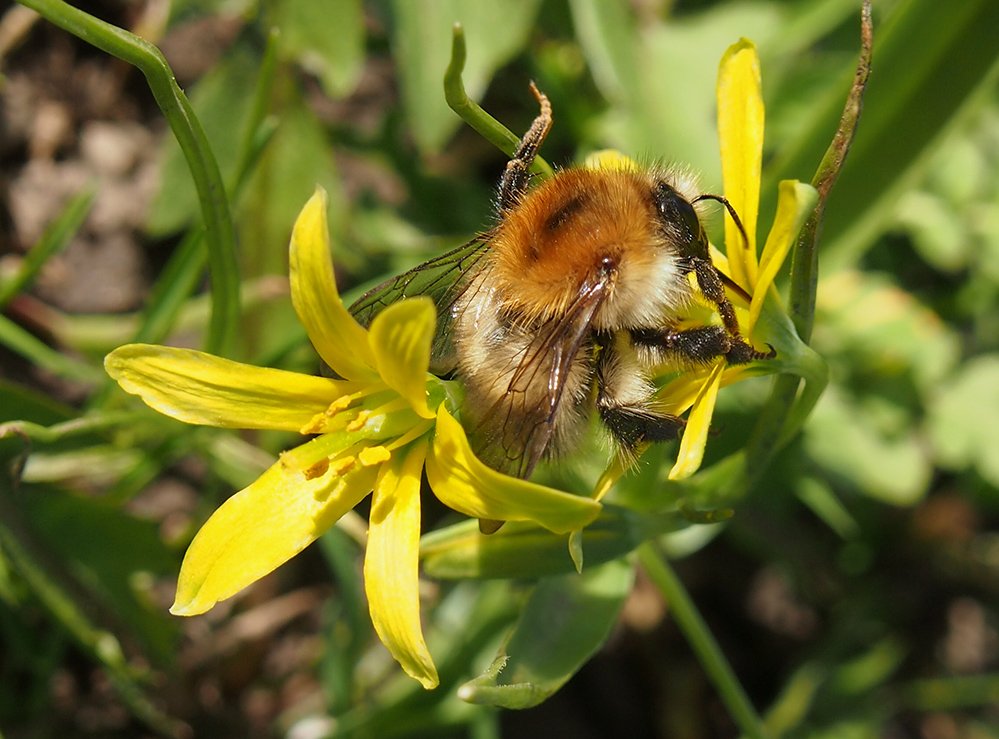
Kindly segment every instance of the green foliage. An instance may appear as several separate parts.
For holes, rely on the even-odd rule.
[[[38,307],[30,292],[99,203],[100,183],[73,198],[13,269],[0,272],[0,342],[4,350],[0,419],[0,726],[26,734],[88,733],[84,724],[49,712],[54,684],[95,670],[106,679],[122,732],[247,733],[247,724],[208,699],[221,691],[242,707],[268,704],[265,734],[322,724],[334,736],[500,735],[501,708],[534,707],[559,690],[579,701],[570,681],[616,628],[648,653],[638,663],[656,698],[652,724],[710,736],[717,694],[676,693],[710,675],[741,730],[790,737],[928,735],[939,715],[958,736],[994,735],[996,683],[996,519],[999,509],[999,177],[999,3],[902,0],[877,4],[873,71],[857,138],[829,202],[819,246],[820,280],[812,348],[829,363],[829,385],[800,434],[762,471],[745,452],[768,391],[764,379],[722,391],[704,473],[685,482],[669,481],[675,447],[656,448],[610,492],[603,516],[573,542],[512,523],[493,536],[425,512],[426,627],[442,686],[429,693],[400,675],[371,632],[358,565],[365,523],[350,517],[304,557],[204,619],[181,621],[165,614],[182,550],[218,501],[250,481],[292,442],[291,436],[196,429],[170,422],[131,402],[102,374],[102,354],[124,342],[213,343],[255,363],[311,371],[319,366],[294,318],[283,280],[291,221],[317,182],[327,189],[345,294],[459,244],[491,222],[491,194],[505,157],[463,126],[445,102],[443,84],[456,20],[464,26],[467,60],[460,78],[470,98],[516,133],[536,112],[526,84],[533,79],[552,98],[556,124],[542,154],[557,167],[610,145],[639,158],[688,162],[707,191],[720,191],[713,87],[722,50],[742,36],[760,46],[768,121],[761,222],[768,223],[778,178],[812,179],[836,126],[856,64],[858,3],[853,0],[657,3],[555,2],[307,2],[175,3],[167,35],[199,22],[231,22],[236,31],[189,87],[191,110],[154,49],[117,33],[105,39],[55,1],[31,1],[46,17],[141,67],[176,132],[159,138],[158,194],[147,216],[145,236],[172,251],[145,303],[126,315],[70,315]],[[628,555],[637,549],[699,661],[692,669],[672,630],[647,631],[621,604],[653,592]],[[541,470],[546,482],[586,493],[605,467],[599,439],[576,458]],[[167,481],[196,492],[193,503],[142,514],[156,486]],[[654,558],[664,550],[679,559],[694,598]],[[980,647],[962,658],[960,637],[971,632]],[[304,652],[291,673],[273,665]]]
[[[486,672],[461,688],[460,697],[471,702],[516,709],[528,708],[540,704],[560,688],[593,654],[605,641],[634,582],[634,569],[622,558],[576,575],[546,578],[533,589],[504,648]]]

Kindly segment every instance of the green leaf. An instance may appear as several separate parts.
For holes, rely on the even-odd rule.
[[[626,560],[616,560],[580,574],[542,580],[532,592],[506,645],[489,669],[480,677],[463,685],[459,690],[458,696],[469,702],[518,709],[538,705],[558,690],[604,643],[633,584],[635,570]]]
[[[717,140],[714,126],[715,86],[719,59],[726,48],[743,35],[762,44],[776,26],[778,7],[771,3],[726,4],[713,10],[639,30],[637,20],[627,12],[625,3],[609,3],[596,0],[575,0],[570,5],[579,40],[597,86],[612,105],[606,121],[608,143],[630,153],[651,155],[670,161],[684,162],[703,175],[701,186],[715,192],[721,180]]]
[[[999,4],[991,0],[971,0],[953,5],[930,0],[912,0],[895,5],[895,11],[875,32],[875,45],[871,76],[860,123],[847,163],[830,198],[824,224],[822,258],[826,265],[840,266],[854,262],[881,232],[894,213],[892,205],[906,189],[948,129],[993,85],[999,72],[999,56],[996,52],[995,29],[999,27]],[[801,136],[784,146],[780,157],[766,173],[761,212],[772,210],[773,184],[780,179],[808,177],[819,162],[839,115],[852,72],[845,70],[841,85],[831,85],[827,100],[815,105],[811,120],[800,123]]]
[[[275,23],[281,31],[280,42],[283,58],[296,60],[301,66],[317,76],[327,94],[335,98],[349,94],[355,87],[363,67],[365,34],[363,8],[360,0],[340,0],[332,3],[321,0],[281,0],[274,4]]]
[[[999,457],[996,453],[992,430],[999,428],[999,354],[990,354],[973,359],[963,366],[954,378],[940,385],[938,394],[931,405],[928,424],[930,437],[941,462],[951,469],[974,467],[993,486],[999,487]]]
[[[57,402],[50,396],[12,382],[0,377],[0,394],[3,398],[3,403],[0,407],[0,422],[23,420],[44,425],[50,425],[74,418],[75,412],[71,407]]]
[[[922,394],[933,392],[952,371],[959,359],[960,349],[959,339],[937,315],[884,276],[845,270],[820,283],[818,304],[819,316],[815,347],[826,356],[842,356],[853,374],[891,378],[896,383],[900,375],[907,375]]]
[[[496,534],[482,535],[475,520],[460,523],[425,535],[421,541],[421,561],[426,575],[444,579],[535,578],[575,572],[576,568],[569,554],[567,536],[552,533],[526,522],[509,522]],[[690,522],[679,513],[637,513],[618,506],[605,504],[599,517],[582,531],[583,564],[587,569],[618,558],[632,551],[644,541],[657,535],[686,528]]]
[[[804,443],[810,457],[827,471],[853,486],[858,492],[893,505],[912,505],[924,497],[932,472],[932,467],[911,418],[876,395],[854,403],[838,388],[830,387],[814,410],[813,419],[804,432]]]
[[[468,57],[463,79],[469,96],[473,99],[481,98],[494,72],[522,49],[533,27],[540,0],[522,0],[516,3],[479,2],[473,3],[451,0],[428,3],[394,0],[391,4],[394,22],[393,51],[400,74],[403,104],[418,147],[424,155],[439,151],[461,122],[447,106],[442,93],[442,82],[450,54],[452,27],[458,21],[464,26],[468,44]],[[527,94],[526,79],[523,90]]]
[[[372,638],[372,626],[364,598],[361,572],[357,564],[359,549],[357,543],[335,525],[318,539],[320,552],[336,579],[337,593],[324,610],[324,632],[328,635],[320,662],[321,683],[326,687],[332,714],[338,716],[351,706],[350,696],[354,695],[355,667],[361,658],[365,644]]]
[[[59,560],[68,564],[76,580],[97,597],[107,612],[128,626],[129,632],[141,639],[151,657],[161,665],[172,662],[178,632],[164,610],[153,607],[141,583],[145,578],[147,587],[152,585],[152,578],[172,575],[178,566],[175,555],[166,548],[160,538],[157,524],[151,521],[142,521],[100,501],[61,493],[55,489],[35,487],[32,494],[21,497],[22,513],[37,537]]]
[[[252,267],[252,274],[285,274],[287,269],[287,245],[296,216],[319,184],[329,195],[328,219],[334,244],[341,239],[342,184],[336,169],[332,148],[325,129],[308,108],[300,90],[291,80],[279,78],[276,83],[279,123],[246,189],[239,211],[244,261]]]

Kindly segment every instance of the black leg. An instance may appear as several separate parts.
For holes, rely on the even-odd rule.
[[[666,414],[658,414],[642,408],[601,404],[599,410],[601,420],[618,443],[626,450],[632,450],[641,442],[663,442],[677,439],[685,424],[682,418]]]
[[[668,328],[656,329],[635,329],[630,332],[634,345],[660,355],[660,361],[670,358],[696,364],[707,364],[717,357],[724,356],[730,364],[743,364],[753,361],[773,358],[776,354],[772,349],[767,352],[759,352],[737,335],[733,337],[721,326],[704,326],[681,330]]]
[[[530,177],[529,170],[538,151],[552,126],[552,109],[549,100],[532,82],[530,88],[540,106],[540,112],[522,138],[514,156],[508,163],[499,183],[498,204],[500,212],[506,211],[517,203],[527,189]]]
[[[730,364],[744,364],[750,361],[772,359],[777,355],[771,346],[767,352],[758,351],[742,337],[734,309],[725,292],[724,283],[716,267],[707,259],[698,256],[688,257],[700,288],[705,297],[715,304],[730,341],[728,345],[719,347],[718,351],[712,356],[701,356],[687,355],[698,361],[708,361],[714,356],[725,355]]]
[[[597,368],[597,407],[601,420],[626,455],[630,455],[638,445],[644,442],[662,442],[676,439],[686,423],[681,418],[657,411],[649,406],[655,388],[643,378],[647,375],[627,335],[622,334],[614,337],[604,335],[600,341],[600,357]]]

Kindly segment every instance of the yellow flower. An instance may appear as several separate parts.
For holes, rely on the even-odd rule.
[[[356,323],[343,305],[335,285],[327,226],[325,193],[318,189],[296,220],[290,246],[291,291],[294,307],[320,357],[343,379],[332,379],[243,364],[193,350],[139,344],[120,347],[107,356],[104,367],[125,391],[140,396],[151,408],[181,421],[218,427],[289,430],[316,437],[285,453],[251,485],[229,498],[207,521],[192,542],[181,568],[172,614],[199,615],[270,572],[305,548],[371,492],[372,496],[363,578],[371,616],[377,635],[406,672],[429,689],[439,684],[436,669],[421,631],[418,590],[418,557],[420,530],[420,481],[424,466],[433,491],[446,505],[465,515],[492,520],[530,521],[558,534],[578,530],[598,516],[600,503],[493,472],[474,457],[462,428],[445,407],[451,402],[445,382],[428,373],[436,311],[428,297],[406,300],[385,308],[367,329]]]
[[[777,211],[761,255],[757,257],[756,231],[758,218],[764,127],[764,116],[759,61],[754,44],[744,38],[727,49],[720,63],[717,90],[718,122],[724,193],[743,223],[748,239],[748,245],[730,215],[725,215],[725,255],[711,246],[712,259],[716,266],[744,290],[750,301],[737,292],[729,292],[744,336],[757,346],[772,345],[777,351],[777,359],[752,365],[728,366],[723,357],[708,367],[687,372],[664,386],[656,397],[661,410],[676,415],[689,411],[676,462],[668,475],[673,480],[688,478],[700,467],[719,388],[746,377],[778,371],[786,367],[786,354],[797,352],[800,341],[783,311],[773,282],[808,214],[816,202],[817,194],[812,186],[795,181],[779,182]],[[596,497],[602,497],[626,466],[618,460],[598,483]],[[619,154],[601,152],[587,161],[590,167],[622,166]]]
[[[726,50],[720,63],[717,90],[718,125],[724,194],[740,217],[748,239],[747,243],[730,215],[725,216],[725,256],[712,248],[712,258],[718,268],[743,288],[751,298],[749,304],[735,292],[732,297],[744,336],[757,346],[772,345],[777,351],[778,359],[789,349],[788,320],[779,331],[758,331],[759,319],[767,300],[779,307],[779,299],[773,282],[805,220],[816,202],[817,194],[811,186],[792,179],[779,182],[777,210],[762,252],[758,259],[756,241],[764,134],[764,117],[759,59],[753,42],[742,39]],[[669,474],[669,479],[683,479],[696,472],[701,463],[719,387],[761,371],[777,371],[779,363],[764,363],[756,369],[744,366],[727,367],[723,359],[706,370],[677,380],[663,388],[659,398],[676,412],[691,407],[676,462]]]

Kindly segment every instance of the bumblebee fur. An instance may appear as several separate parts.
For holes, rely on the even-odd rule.
[[[723,356],[732,364],[773,358],[773,350],[758,351],[743,338],[725,290],[726,278],[712,265],[698,209],[705,199],[720,200],[739,221],[724,197],[699,194],[695,178],[684,168],[637,165],[602,169],[566,168],[531,188],[529,169],[552,124],[549,100],[532,84],[531,88],[541,109],[504,171],[497,192],[497,225],[468,244],[374,288],[350,308],[362,322],[369,321],[385,304],[416,294],[430,294],[437,304],[440,323],[433,350],[437,369],[454,371],[466,387],[462,419],[477,455],[496,470],[527,478],[541,459],[557,457],[575,448],[594,406],[604,427],[626,456],[642,443],[674,439],[683,428],[684,420],[655,408],[653,370],[668,361],[686,365],[707,364]],[[702,295],[715,305],[723,324],[681,329],[680,318],[695,298],[689,274],[693,273]]]

